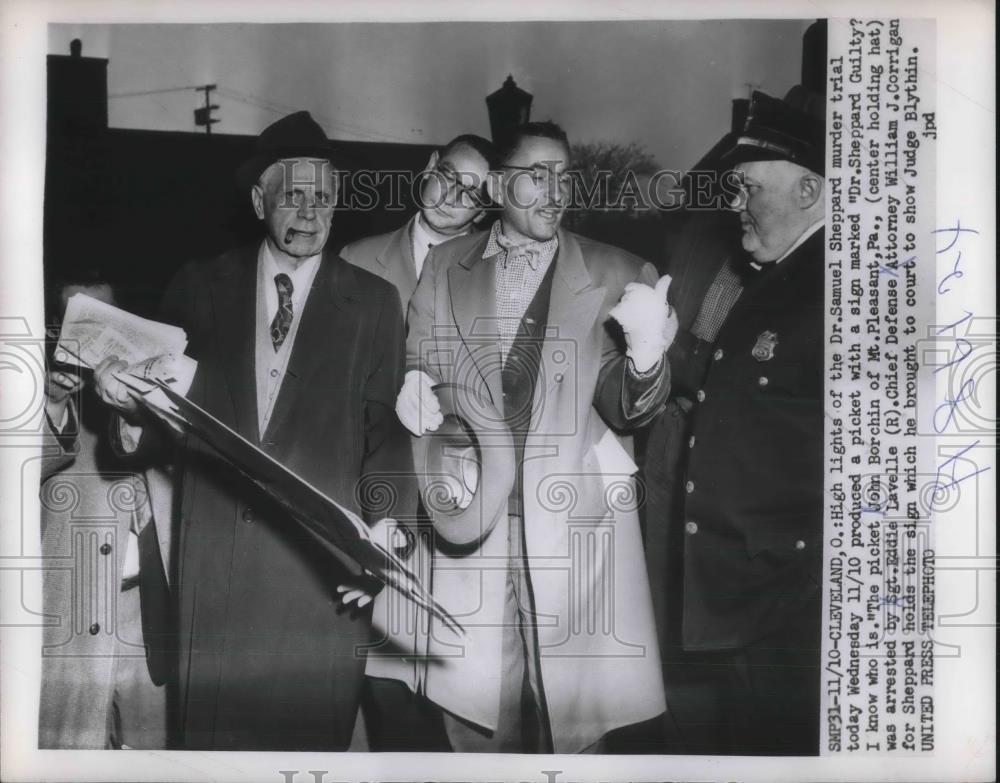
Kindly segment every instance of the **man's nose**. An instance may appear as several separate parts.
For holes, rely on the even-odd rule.
[[[551,203],[555,206],[561,207],[568,204],[570,197],[570,188],[568,182],[556,181],[549,189],[548,197]]]
[[[730,201],[728,205],[730,209],[738,212],[742,212],[746,210],[746,205],[747,197],[745,191],[741,191],[737,192]]]
[[[317,198],[314,196],[304,196],[299,203],[297,210],[297,215],[304,219],[311,219],[315,216],[317,207]]]

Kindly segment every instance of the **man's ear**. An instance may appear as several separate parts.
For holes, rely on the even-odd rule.
[[[251,199],[254,211],[258,219],[263,220],[264,218],[263,193],[263,188],[258,183],[251,187]]]
[[[505,202],[504,197],[503,177],[502,172],[495,170],[487,172],[486,183],[486,192],[494,204],[503,207]]]
[[[814,172],[810,172],[800,177],[799,188],[799,193],[800,205],[802,209],[811,209],[823,195],[823,178]]]
[[[432,152],[424,169],[422,173],[425,174],[435,169],[439,160],[440,156],[439,151],[435,150],[436,151]]]

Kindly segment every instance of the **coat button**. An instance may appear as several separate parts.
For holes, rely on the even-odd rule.
[[[685,489],[688,494],[693,493],[695,486],[693,480],[688,480],[685,485]]]
[[[696,440],[695,436],[691,435],[688,440],[688,444],[689,448],[693,448],[695,444]]]
[[[704,401],[706,396],[704,391],[699,389],[696,393],[696,398],[698,402],[702,402]]]
[[[802,540],[797,540],[795,543],[795,549],[798,550],[804,550],[806,546],[805,542]]]
[[[713,354],[713,358],[716,362],[723,358],[724,354],[723,350],[720,348],[715,350]]]
[[[688,535],[695,535],[698,531],[698,527],[697,522],[691,521],[686,522],[684,527],[685,531]]]
[[[242,518],[244,522],[249,523],[253,523],[254,519],[253,510],[251,507],[247,507],[242,513]]]
[[[769,382],[768,378],[765,376],[760,376],[758,380],[758,385],[763,388],[767,386]]]
[[[563,373],[556,373],[554,377],[555,382],[558,383],[562,383],[564,377]]]
[[[88,630],[91,635],[97,635],[100,631],[100,624],[95,623],[90,625]]]
[[[277,378],[280,372],[276,369],[271,369],[270,372],[270,376],[273,378]]]
[[[100,546],[99,550],[100,554],[107,556],[111,553],[112,549],[111,544],[105,543]]]

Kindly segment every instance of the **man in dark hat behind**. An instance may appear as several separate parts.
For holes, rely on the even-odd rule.
[[[726,159],[741,183],[730,207],[739,213],[745,258],[731,257],[713,265],[697,264],[697,259],[677,258],[669,299],[679,315],[680,331],[668,354],[672,378],[671,399],[651,429],[647,453],[647,557],[650,573],[660,575],[654,586],[668,700],[685,742],[680,752],[811,756],[819,752],[819,676],[823,511],[824,143],[822,121],[761,93],[754,95],[747,122]]]
[[[259,136],[255,156],[239,169],[238,180],[266,231],[263,242],[227,253],[209,263],[186,265],[171,284],[164,299],[162,318],[187,330],[189,354],[200,362],[188,397],[336,501],[373,520],[412,511],[416,493],[411,479],[395,477],[412,473],[408,440],[392,409],[402,380],[404,353],[403,319],[398,295],[391,284],[344,262],[328,249],[337,185],[327,136],[305,111],[278,120]],[[179,468],[181,495],[177,575],[180,685],[177,706],[182,747],[189,749],[250,750],[346,750],[356,719],[365,663],[362,647],[369,642],[370,608],[347,610],[339,602],[336,587],[351,580],[335,558],[311,541],[251,483],[230,470],[196,436],[187,437]],[[140,415],[112,374],[122,363],[106,362],[96,372],[100,393],[134,425],[121,428],[122,445],[148,447],[158,431]],[[396,481],[387,494],[365,492],[366,479]],[[364,507],[365,496],[394,500],[377,508]]]

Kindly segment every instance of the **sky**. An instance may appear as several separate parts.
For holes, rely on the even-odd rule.
[[[729,128],[732,98],[748,97],[751,87],[780,96],[800,80],[802,34],[812,20],[723,20],[715,21],[474,22],[420,23],[50,25],[49,53],[67,54],[72,38],[82,39],[84,56],[108,58],[109,123],[112,127],[194,131],[193,110],[204,103],[204,94],[191,88],[213,82],[212,102],[219,105],[214,133],[255,134],[283,115],[299,109],[308,109],[333,139],[439,144],[466,131],[490,136],[485,98],[511,74],[519,86],[533,94],[532,119],[552,119],[563,125],[573,142],[639,142],[664,168],[688,169]]]

